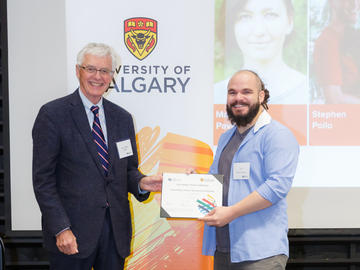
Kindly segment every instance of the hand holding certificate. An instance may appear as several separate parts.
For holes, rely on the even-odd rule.
[[[208,213],[216,206],[222,206],[223,176],[221,175],[197,174],[186,174],[164,173],[163,178],[161,204],[160,217],[183,218],[197,218],[205,216]]]

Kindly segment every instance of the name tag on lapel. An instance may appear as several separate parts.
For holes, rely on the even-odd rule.
[[[128,139],[126,140],[117,142],[116,144],[118,152],[120,159],[128,157],[133,155],[133,153],[131,145],[130,139]]]

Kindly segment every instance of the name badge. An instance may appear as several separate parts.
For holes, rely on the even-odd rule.
[[[128,157],[133,155],[133,153],[131,145],[130,139],[128,139],[126,140],[117,142],[116,144],[118,152],[120,159]]]
[[[233,178],[234,180],[238,180],[249,179],[250,173],[250,163],[248,162],[239,162],[233,164]]]

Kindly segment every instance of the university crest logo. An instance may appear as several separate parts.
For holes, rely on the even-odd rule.
[[[128,49],[134,56],[140,60],[142,60],[146,57],[152,52],[155,47],[157,43],[157,21],[149,18],[138,17],[136,18],[131,18],[124,21],[124,38],[125,44]]]

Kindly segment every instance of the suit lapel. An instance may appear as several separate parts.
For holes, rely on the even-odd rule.
[[[100,161],[98,157],[97,149],[92,137],[91,131],[86,113],[82,102],[78,92],[80,90],[76,90],[73,94],[71,100],[71,115],[75,124],[79,131],[94,162],[100,171],[102,176],[104,174],[104,170],[101,166]]]

